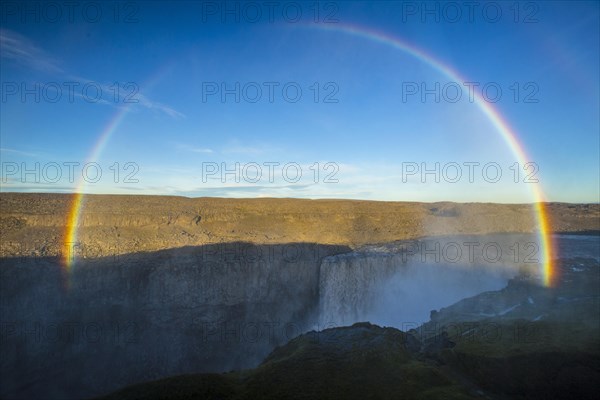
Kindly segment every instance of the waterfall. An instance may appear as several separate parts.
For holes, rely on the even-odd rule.
[[[442,241],[429,239],[418,242],[409,253],[405,244],[394,244],[376,247],[370,247],[345,254],[331,256],[324,258],[320,266],[319,289],[319,324],[324,325],[346,326],[358,322],[366,321],[383,326],[392,326],[406,331],[429,320],[430,312],[452,304],[464,298],[473,296],[482,292],[501,289],[518,273],[519,265],[508,259],[487,263],[481,256],[456,258],[456,254],[437,257],[433,252],[424,255],[413,249],[424,248],[430,250],[436,248],[435,243],[439,243],[440,252],[448,243],[458,243],[449,238]],[[509,249],[513,242],[503,237],[498,243],[498,248]]]

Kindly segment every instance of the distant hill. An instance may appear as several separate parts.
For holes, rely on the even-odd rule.
[[[537,227],[533,206],[525,204],[459,203],[420,203],[341,200],[190,198],[166,196],[89,195],[84,199],[77,239],[90,253],[107,254],[162,250],[177,247],[240,241],[262,244],[301,242],[350,246],[354,248],[363,245],[440,235],[535,231]],[[40,194],[0,193],[0,226],[3,238],[0,250],[0,257],[26,255],[53,256],[60,253],[73,195],[62,194]],[[579,205],[550,202],[548,209],[551,215],[551,230],[557,232],[600,232],[600,205]]]

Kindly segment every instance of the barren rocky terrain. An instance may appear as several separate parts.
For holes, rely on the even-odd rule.
[[[81,213],[78,237],[83,255],[89,257],[238,241],[266,244],[301,242],[349,246],[353,248],[363,245],[430,236],[460,234],[479,234],[505,232],[534,232],[537,228],[533,206],[525,204],[454,203],[421,203],[336,200],[191,198],[162,196],[87,195]],[[73,195],[1,193],[0,198],[0,228],[2,232],[1,256],[55,256],[61,251],[67,217],[73,199]],[[551,216],[550,227],[553,232],[600,231],[600,204],[582,205],[550,203],[546,206]]]

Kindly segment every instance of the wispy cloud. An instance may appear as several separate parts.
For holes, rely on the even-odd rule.
[[[67,73],[60,66],[60,62],[23,35],[7,29],[0,29],[0,57],[20,64],[30,68],[51,74],[58,74],[69,80],[75,80],[82,84],[98,82],[85,78],[77,77]],[[158,111],[176,119],[185,117],[185,115],[168,105],[152,100],[140,92],[132,94],[133,105],[137,105],[153,111]],[[114,88],[110,85],[99,84],[103,92],[114,94]],[[97,99],[96,104],[112,104],[104,99]],[[127,93],[120,93],[118,101],[122,101]],[[74,95],[78,97],[83,97],[79,92],[75,91]]]
[[[179,150],[195,153],[208,154],[215,152],[212,149],[208,148],[198,147],[186,144],[181,143],[177,143],[175,147]]]
[[[144,107],[153,110],[157,110],[162,112],[173,118],[182,118],[186,116],[182,113],[167,105],[151,100],[144,95],[139,93],[134,97],[139,100],[139,104]]]
[[[268,144],[263,143],[255,144],[250,144],[243,143],[237,139],[232,139],[226,146],[221,149],[221,153],[224,154],[252,155],[253,156],[268,154],[276,154],[282,151],[280,149],[275,148]]]
[[[167,105],[150,99],[146,96],[138,91],[142,89],[136,86],[128,89],[130,90],[119,90],[115,91],[114,84],[108,85],[99,83],[82,77],[70,76],[69,78],[84,85],[87,84],[91,84],[98,85],[103,93],[108,93],[112,96],[117,96],[117,99],[113,99],[114,104],[124,104],[139,105],[147,109],[161,112],[175,119],[184,118],[184,114]],[[103,99],[100,99],[96,102],[103,104],[112,104],[112,103]],[[80,92],[74,92],[74,95],[81,98],[85,98]]]
[[[34,69],[49,73],[60,73],[64,72],[57,60],[49,55],[27,38],[15,32],[5,29],[0,29],[0,53],[2,58],[9,59]]]
[[[10,153],[24,156],[31,157],[39,157],[39,154],[35,153],[18,150],[14,149],[6,148],[0,148],[0,153]]]
[[[239,185],[237,186],[213,187],[198,187],[191,189],[185,190],[181,188],[177,191],[177,194],[192,197],[201,197],[205,196],[214,197],[304,197],[303,192],[313,185]]]
[[[256,155],[261,154],[265,152],[265,150],[257,147],[243,146],[235,145],[237,146],[227,147],[229,148],[224,148],[222,152],[225,154],[243,154]]]

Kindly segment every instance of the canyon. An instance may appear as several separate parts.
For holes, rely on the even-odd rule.
[[[2,238],[0,250],[0,298],[2,349],[0,397],[80,398],[102,395],[128,385],[188,373],[215,373],[254,368],[275,349],[307,332],[336,328],[364,321],[406,330],[429,321],[431,312],[483,292],[501,289],[518,274],[539,275],[539,237],[532,205],[375,202],[342,200],[230,199],[95,195],[84,197],[72,266],[64,267],[64,234],[72,198],[66,195],[4,193],[0,195]],[[599,205],[548,204],[552,231],[579,234],[598,231]],[[531,260],[515,250],[515,245],[523,251],[528,244],[537,250]],[[480,250],[491,245],[500,259]]]

